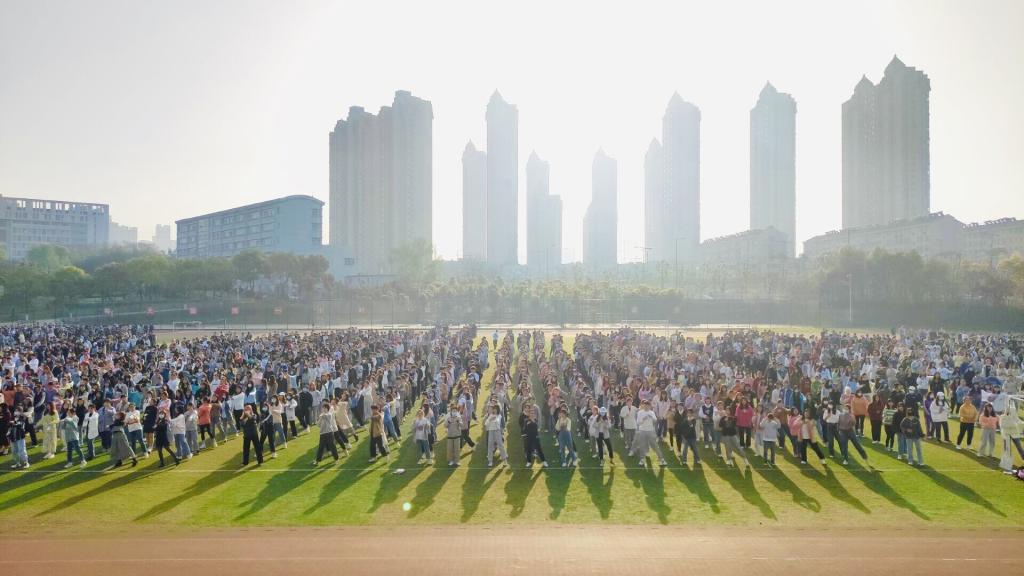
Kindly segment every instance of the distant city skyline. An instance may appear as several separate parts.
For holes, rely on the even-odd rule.
[[[863,74],[875,84],[894,54],[930,77],[930,208],[969,222],[1024,215],[1024,142],[1017,133],[1024,122],[1024,68],[1019,64],[1024,45],[1017,28],[1024,15],[1021,2],[866,2],[849,11],[827,2],[670,5],[662,8],[593,8],[587,28],[574,27],[574,43],[560,41],[579,16],[571,7],[521,2],[494,16],[493,7],[470,5],[443,10],[413,3],[384,6],[311,2],[293,6],[254,2],[226,2],[197,9],[103,1],[88,4],[7,3],[0,7],[0,72],[6,80],[0,95],[0,195],[108,203],[118,223],[139,228],[139,237],[149,238],[156,224],[292,194],[310,194],[329,203],[325,130],[353,104],[374,110],[389,103],[395,90],[407,90],[434,103],[432,238],[440,256],[454,259],[462,254],[461,152],[469,139],[486,149],[482,108],[495,88],[519,110],[519,150],[539,150],[551,167],[550,191],[563,200],[564,260],[582,259],[582,216],[589,200],[591,154],[600,145],[618,161],[619,261],[641,261],[644,234],[644,153],[660,129],[666,99],[676,92],[701,109],[701,240],[743,231],[749,224],[749,112],[768,79],[801,103],[796,125],[796,243],[842,225],[841,108]],[[518,260],[526,262],[526,186],[518,186]],[[518,154],[516,178],[525,174],[525,156]],[[339,24],[366,22],[337,35]],[[388,21],[388,35],[372,23]],[[386,39],[404,37],[401,47]]]

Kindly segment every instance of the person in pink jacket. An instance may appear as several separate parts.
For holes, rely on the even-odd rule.
[[[751,440],[753,425],[753,421],[755,412],[753,408],[745,397],[741,397],[737,406],[734,412],[737,426],[740,446],[745,449],[751,447]]]

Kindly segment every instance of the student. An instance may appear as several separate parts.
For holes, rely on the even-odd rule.
[[[58,442],[58,426],[60,419],[56,412],[55,403],[51,402],[46,404],[42,418],[39,421],[39,427],[42,431],[43,441],[44,460],[54,458],[57,450]]]
[[[775,465],[776,453],[776,440],[778,437],[779,424],[773,412],[769,412],[767,416],[761,424],[762,432],[762,455],[766,463],[769,467]]]
[[[462,433],[462,418],[459,412],[457,404],[452,404],[447,415],[443,419],[447,436],[446,447],[448,462],[448,466],[458,466],[460,457]]]
[[[259,439],[260,451],[262,452],[265,443],[269,443],[270,459],[277,459],[275,440],[275,433],[272,413],[269,405],[266,401],[260,404],[258,419],[259,423]]]
[[[599,463],[603,468],[604,462],[604,454],[606,449],[608,456],[610,465],[614,467],[614,455],[612,450],[611,431],[611,425],[606,408],[602,407],[598,409],[597,415],[592,417],[594,421],[592,426],[595,432],[595,441],[598,447],[598,453]]]
[[[26,448],[26,441],[28,418],[20,407],[16,406],[14,412],[9,432],[12,442],[12,448],[13,464],[10,468],[17,469],[28,469],[30,465]]]
[[[894,421],[894,416],[898,412],[892,399],[889,399],[882,411],[882,422],[885,432],[885,438],[884,443],[885,447],[889,452],[893,452],[897,433],[896,427]]]
[[[837,428],[841,453],[843,458],[843,465],[848,465],[849,447],[851,443],[863,459],[867,460],[868,457],[866,452],[861,445],[856,430],[856,418],[846,406],[841,406],[837,424]]]
[[[384,417],[380,406],[374,405],[371,412],[369,431],[370,431],[370,457],[369,462],[373,464],[382,454],[390,463],[390,453],[387,447],[387,434]]]
[[[555,423],[556,436],[561,464],[562,467],[575,466],[577,462],[577,457],[571,431],[572,424],[566,406],[560,406],[558,412],[558,416]]]
[[[124,431],[125,425],[125,414],[122,412],[116,414],[114,421],[111,426],[110,430],[111,434],[110,459],[114,461],[114,468],[119,467],[123,465],[123,460],[128,459],[132,460],[132,467],[136,466],[138,462],[135,454],[129,444],[128,438]]]
[[[508,462],[508,458],[504,443],[503,431],[504,430],[501,413],[501,407],[495,404],[491,408],[484,420],[484,427],[487,437],[487,451],[488,467],[493,467],[493,456],[495,451],[499,451],[502,461],[501,466],[507,466]]]
[[[647,400],[643,400],[637,413],[637,433],[635,441],[634,454],[639,456],[639,464],[641,467],[645,466],[645,460],[649,451],[653,449],[659,459],[659,463],[661,467],[668,466],[662,453],[656,433],[657,416],[651,408],[651,403]]]
[[[688,409],[683,417],[677,416],[676,418],[682,422],[680,431],[677,441],[681,446],[679,454],[681,463],[685,466],[688,451],[692,451],[694,467],[700,463],[700,459],[698,454],[696,441],[697,435],[696,429],[697,425],[697,419],[692,409]],[[682,442],[678,442],[679,438]],[[676,428],[679,429],[679,424]]]
[[[523,429],[524,445],[524,451],[527,459],[526,468],[532,468],[534,456],[540,461],[543,468],[548,468],[548,463],[544,455],[541,445],[539,435],[539,429],[537,421],[538,414],[536,409],[531,409],[528,413]]]
[[[323,457],[325,452],[330,452],[336,462],[340,459],[335,444],[335,433],[337,430],[337,424],[334,416],[329,409],[330,405],[328,401],[323,401],[326,405],[325,409],[321,411],[316,422],[319,428],[319,443],[315,460],[313,462],[313,466],[317,466]]]
[[[961,443],[964,439],[966,434],[966,444],[969,449],[973,441],[974,430],[979,414],[971,399],[965,395],[962,400],[959,410],[959,418],[960,422],[956,445],[957,450],[961,450]]]
[[[74,411],[69,410],[63,419],[58,423],[58,432],[62,434],[66,448],[67,460],[64,468],[70,468],[73,464],[73,453],[77,453],[81,461],[81,467],[85,468],[87,464],[85,456],[81,448],[80,443],[79,425]]]
[[[942,443],[942,437],[944,437],[946,443],[950,442],[948,422],[949,409],[949,405],[943,392],[938,392],[934,401],[930,404],[931,428],[935,441]]]
[[[413,424],[414,438],[419,450],[420,456],[417,464],[434,465],[434,460],[429,439],[432,426],[430,420],[426,417],[422,408],[417,411]]]
[[[207,437],[210,441],[210,447],[216,447],[216,441],[212,429],[212,406],[208,398],[203,398],[196,413],[196,423],[198,427],[199,443],[199,449],[207,449]]]
[[[985,456],[990,457],[994,457],[993,453],[995,446],[996,431],[999,423],[999,419],[991,403],[985,403],[984,407],[978,418],[978,422],[982,431],[982,435],[980,444],[977,453],[979,457]]]
[[[180,459],[191,459],[192,455],[188,444],[186,440],[186,417],[185,412],[182,412],[169,420],[169,428],[175,443],[175,447],[177,454]]]
[[[733,456],[734,452],[742,458],[745,465],[749,467],[750,463],[741,447],[737,437],[738,431],[738,427],[736,421],[736,417],[727,412],[719,421],[719,429],[721,436],[721,441],[726,449],[725,463],[730,467],[734,465]]]
[[[880,395],[876,394],[867,408],[867,413],[871,428],[871,443],[876,445],[881,442],[881,432],[883,425],[883,414],[885,407]]]
[[[806,410],[801,421],[800,435],[802,464],[807,464],[808,449],[813,450],[820,460],[822,465],[826,465],[826,460],[821,448],[816,440],[817,428],[817,424],[810,410]]]
[[[160,411],[157,416],[154,426],[153,432],[154,440],[154,449],[158,454],[161,469],[164,465],[163,452],[167,451],[169,455],[173,457],[176,465],[180,465],[180,457],[170,448],[169,431],[169,423],[166,411]]]
[[[637,421],[636,421],[638,410],[629,399],[624,399],[624,404],[620,411],[620,418],[622,423],[624,442],[629,456],[633,456],[634,446],[637,427]],[[575,464],[575,455],[573,461]]]
[[[908,463],[912,466],[919,466],[923,465],[922,440],[923,433],[916,409],[912,407],[907,407],[905,415],[900,424],[902,434],[906,443],[906,453]],[[914,456],[916,451],[916,460]]]
[[[350,435],[356,442],[359,438],[356,435],[350,418],[348,404],[346,401],[332,401],[331,405],[334,413],[338,431],[336,437],[341,445],[345,448],[346,454],[351,446]]]
[[[81,421],[81,433],[87,460],[91,460],[95,458],[95,441],[100,435],[99,428],[101,418],[94,404],[90,404],[86,413]],[[101,448],[105,449],[109,448],[109,443],[105,446],[101,440]]]
[[[242,467],[247,466],[249,462],[250,450],[254,449],[257,462],[257,466],[261,466],[263,462],[262,446],[259,440],[259,425],[257,417],[252,408],[252,404],[246,404],[243,408],[241,414],[238,418],[238,427],[242,432],[243,438]]]
[[[198,425],[198,416],[194,404],[190,402],[186,405],[184,416],[185,432],[185,444],[187,445],[189,453],[189,459],[191,459],[191,455],[199,451]]]
[[[148,446],[144,439],[143,430],[143,426],[141,422],[141,415],[133,403],[129,403],[127,411],[125,415],[125,425],[129,444],[133,451],[138,447],[142,458],[147,458],[149,454]]]

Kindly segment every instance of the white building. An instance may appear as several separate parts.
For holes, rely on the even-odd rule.
[[[103,246],[108,243],[110,224],[108,205],[103,204],[7,197],[0,196],[0,245],[10,260],[23,260],[31,248],[41,245],[56,245],[71,249]]]
[[[760,265],[790,258],[789,252],[790,246],[788,235],[769,226],[768,228],[750,230],[707,240],[700,244],[700,262],[705,265]]]
[[[121,245],[128,245],[132,246],[138,244],[138,228],[122,225],[115,222],[111,221],[109,225],[108,244],[112,246]]]
[[[360,273],[376,275],[389,273],[394,250],[411,242],[432,242],[432,104],[405,91],[396,91],[392,106],[384,106],[376,116],[357,106],[350,107],[347,119],[338,121],[330,135],[330,205],[331,251],[355,259],[355,267]]]
[[[952,216],[938,212],[921,218],[899,221],[883,225],[871,226],[833,231],[811,238],[804,242],[804,255],[812,259],[837,252],[846,247],[868,253],[878,248],[891,252],[907,252],[916,251],[923,257],[945,257],[960,254],[963,224]]]
[[[604,268],[615,266],[617,261],[617,162],[605,154],[603,150],[597,150],[592,166],[592,199],[586,211],[583,224],[583,263],[590,266]]]
[[[473,143],[468,142],[462,155],[463,177],[463,215],[462,219],[463,241],[462,258],[483,261],[487,256],[487,158],[485,152],[477,150]]]
[[[907,66],[895,56],[885,70],[882,80],[876,85],[863,76],[854,89],[854,94],[842,107],[842,225],[843,229],[882,225],[902,220],[913,220],[928,216],[930,208],[929,97],[930,80],[923,72]]]
[[[177,221],[177,256],[183,258],[231,257],[243,251],[253,249],[265,252],[289,252],[301,255],[322,254],[322,216],[323,202],[311,196],[293,195],[285,197],[189,218]]]
[[[152,243],[159,252],[165,253],[169,252],[175,248],[172,238],[170,225],[157,224],[152,239]]]
[[[550,164],[540,159],[535,152],[532,152],[526,164],[527,212],[527,265],[536,270],[549,271],[552,266],[556,267],[561,264],[562,248],[562,201],[560,197],[550,194],[549,186]]]
[[[649,261],[673,261],[676,257],[683,262],[697,260],[700,241],[700,110],[694,105],[685,101],[676,93],[671,98],[663,118],[660,152],[653,142],[648,151],[645,169],[645,242],[650,254]],[[661,170],[660,178],[654,173],[659,165]]]
[[[757,104],[750,112],[750,230],[756,230],[770,227],[785,234],[788,242],[787,254],[791,257],[795,256],[795,124],[797,108],[794,99],[788,94],[778,92],[771,83],[767,83],[760,93]]]
[[[966,225],[963,229],[961,253],[964,259],[996,263],[1003,258],[1016,254],[1024,255],[1024,220],[1019,220],[1015,218],[1004,218],[982,223],[974,223]]]
[[[487,261],[501,266],[518,265],[518,110],[514,105],[507,103],[496,90],[491,97],[486,110],[487,134]]]

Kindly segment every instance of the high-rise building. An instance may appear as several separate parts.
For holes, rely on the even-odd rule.
[[[851,98],[843,103],[842,114],[843,140],[842,170],[843,182],[843,229],[883,225],[900,220],[911,220],[926,217],[930,209],[929,99],[930,80],[923,72],[907,66],[895,56],[886,68],[882,79],[876,86],[864,76],[858,83]]]
[[[549,271],[550,267],[561,264],[562,245],[561,236],[561,226],[562,204],[560,197],[551,195],[549,191],[549,178],[550,168],[548,162],[542,160],[532,151],[526,165],[527,211],[527,265],[537,270]]]
[[[485,152],[477,150],[473,143],[469,142],[465,147],[462,158],[463,172],[463,258],[475,260],[485,260],[487,256],[487,156]]]
[[[338,121],[330,136],[330,225],[332,250],[355,259],[355,269],[362,274],[383,274],[391,272],[391,257],[397,248],[412,242],[432,243],[432,107],[430,102],[413,96],[408,91],[396,91],[392,106],[383,106],[376,116],[357,106],[350,107],[348,119]]]
[[[660,143],[656,137],[651,142],[645,155],[644,168],[645,175],[644,196],[644,216],[645,246],[650,247],[660,242],[665,234],[663,229],[664,215],[660,212],[663,205],[664,185],[664,174],[663,151]]]
[[[0,196],[0,247],[10,260],[22,260],[33,247],[41,245],[56,245],[72,249],[105,246],[108,242],[110,225],[109,206],[102,204],[8,197]]]
[[[700,110],[694,105],[685,101],[676,92],[669,101],[663,120],[661,149],[657,159],[662,165],[662,176],[660,182],[660,193],[650,189],[645,191],[645,197],[657,201],[654,205],[645,205],[645,211],[651,215],[645,222],[645,241],[649,250],[649,261],[672,261],[677,258],[681,262],[695,262],[699,259],[700,229]],[[646,182],[648,188],[658,183],[649,170]]]
[[[167,225],[157,224],[152,239],[152,243],[159,252],[166,253],[174,249],[175,245],[172,241],[171,234],[171,226]]]
[[[123,245],[132,246],[138,244],[138,228],[120,224],[110,220],[109,226],[108,239],[108,244],[112,246]]]
[[[487,135],[487,261],[499,265],[516,265],[518,261],[518,111],[516,107],[507,103],[496,90],[491,97],[486,109]]]
[[[772,227],[786,235],[789,257],[795,257],[795,119],[797,110],[795,100],[788,94],[778,92],[769,81],[761,91],[757,103],[750,113],[750,229],[756,230]]]
[[[322,250],[322,214],[323,202],[311,196],[294,195],[184,219],[177,221],[177,257],[184,258],[230,257],[246,250],[258,250],[264,252],[287,252],[303,255],[321,254]]]
[[[617,162],[605,154],[603,150],[597,150],[592,167],[592,198],[585,214],[583,228],[583,263],[595,267],[605,267],[614,266],[617,262]]]

